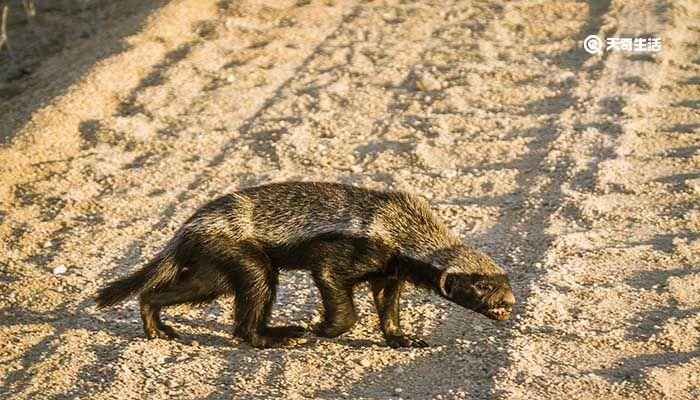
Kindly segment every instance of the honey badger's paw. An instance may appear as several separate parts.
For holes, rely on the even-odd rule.
[[[393,348],[408,347],[419,348],[423,348],[428,347],[428,343],[425,341],[419,338],[407,335],[392,335],[386,337],[387,344]]]
[[[337,337],[351,330],[357,320],[357,316],[353,314],[345,317],[344,319],[325,320],[316,326],[313,330],[315,334],[322,337],[333,338]]]
[[[299,338],[305,335],[306,331],[305,327],[293,325],[285,326],[268,327],[265,329],[265,333],[271,336],[283,337],[294,338]]]
[[[289,337],[266,334],[256,334],[250,338],[250,345],[256,348],[262,349],[266,348],[270,348],[291,347],[293,344],[293,338]]]
[[[155,339],[157,338],[161,339],[170,340],[178,338],[178,336],[173,328],[166,325],[162,325],[156,328],[147,329],[145,332],[148,339]]]

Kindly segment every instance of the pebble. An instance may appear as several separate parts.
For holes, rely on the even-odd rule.
[[[63,274],[67,271],[67,267],[65,265],[61,264],[59,265],[53,269],[53,274],[57,274],[58,275]]]
[[[404,370],[401,366],[397,366],[394,370],[393,373],[397,375],[403,374]]]
[[[558,81],[563,82],[577,78],[576,77],[576,76],[573,72],[567,71],[565,72],[563,72],[556,75],[557,80],[560,80]]]
[[[328,110],[332,108],[333,106],[333,102],[329,96],[329,95],[325,93],[321,93],[318,98],[318,105],[319,109],[324,110]]]
[[[441,176],[447,178],[453,178],[457,176],[457,171],[453,169],[448,169],[441,172]]]
[[[358,364],[364,367],[369,367],[371,364],[370,360],[366,358],[362,358],[364,359],[359,360]]]
[[[52,242],[51,241],[48,241],[44,242],[43,246],[44,248],[48,248],[52,246]]]
[[[440,81],[429,75],[423,75],[416,83],[416,88],[419,90],[424,91],[437,90],[441,89],[442,85]]]
[[[689,179],[685,181],[685,184],[690,188],[695,191],[695,192],[700,193],[700,178],[695,178],[697,179]]]

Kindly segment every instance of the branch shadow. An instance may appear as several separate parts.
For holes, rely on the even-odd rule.
[[[10,61],[5,51],[0,48],[0,90],[0,139],[0,145],[6,144],[27,123],[34,112],[62,94],[100,61],[127,50],[128,46],[123,39],[137,33],[148,16],[167,2],[158,0],[144,2],[133,0],[122,2],[119,7],[115,7],[105,0],[100,0],[81,7],[68,7],[69,2],[63,1],[59,7],[53,2],[36,2],[37,10],[37,21],[45,23],[43,35],[44,40],[38,40],[36,34],[31,32],[23,14],[21,3],[13,3],[11,8],[19,24],[16,31],[9,30],[10,41],[18,40],[21,45],[17,63]],[[36,71],[40,71],[43,64],[54,63],[67,66],[71,72],[53,75],[51,84],[39,88],[34,80]],[[83,45],[94,39],[96,34],[100,39],[100,51],[86,52],[78,59],[71,52],[62,50]],[[5,86],[16,88],[9,92]],[[104,27],[105,32],[96,32]],[[41,92],[41,96],[37,96],[35,92]],[[18,75],[15,70],[23,71]],[[99,26],[95,25],[94,21],[98,21]]]
[[[31,396],[38,393],[26,393],[32,380],[31,366],[38,361],[57,352],[61,344],[60,338],[74,329],[85,329],[92,334],[105,333],[121,339],[116,343],[105,344],[91,343],[85,352],[99,356],[95,363],[90,362],[80,367],[79,376],[90,378],[79,381],[80,385],[73,388],[69,392],[56,394],[53,398],[67,398],[81,389],[89,394],[95,379],[100,379],[106,386],[114,383],[117,377],[114,370],[105,370],[102,363],[105,355],[113,359],[119,359],[126,349],[125,343],[141,337],[139,328],[135,329],[135,324],[105,323],[89,313],[94,302],[89,297],[76,304],[71,301],[61,303],[48,313],[38,313],[23,309],[2,310],[3,317],[0,326],[9,326],[28,319],[35,322],[48,321],[55,330],[16,356],[21,362],[21,368],[7,375],[0,393],[0,397],[16,397],[23,394]],[[187,44],[172,52],[147,75],[120,106],[118,112],[128,114],[144,111],[135,107],[138,94],[146,88],[161,84],[166,71],[185,57],[194,42]],[[241,132],[246,132],[263,113],[272,106],[299,72],[307,67],[323,46],[358,15],[356,7],[342,19],[339,25],[304,61],[289,80],[283,83],[254,116],[244,123]],[[141,262],[144,243],[149,238],[147,234],[132,241],[123,254],[113,259],[112,266],[101,271],[98,279],[112,277],[117,270],[131,269]],[[281,350],[276,352],[259,352],[242,343],[236,350],[226,351],[227,359],[233,368],[243,365],[255,366],[257,356],[261,354],[278,364],[281,357]],[[209,173],[205,172],[194,179],[161,213],[161,219],[153,226],[153,230],[165,225],[179,203],[185,199],[191,191],[197,189]],[[81,134],[88,145],[96,143],[100,128],[98,120],[87,120],[81,124]],[[219,346],[226,343],[222,335],[205,334],[201,336],[191,336],[187,338],[200,341],[206,346]],[[27,204],[37,203],[39,195],[31,191],[32,187],[27,185],[25,192],[20,188],[15,194]],[[232,141],[211,161],[211,166],[217,165],[236,145],[237,141]],[[214,321],[204,321],[204,327],[215,332],[228,329]],[[53,253],[43,252],[35,262],[46,263]],[[116,52],[125,50],[120,46],[105,43],[107,49]],[[265,176],[256,178],[247,177],[247,183],[259,183]],[[55,202],[48,199],[47,213],[52,213]],[[185,322],[188,318],[175,318],[176,323]],[[134,33],[128,29],[124,29],[124,36]],[[22,231],[16,231],[15,238],[21,237]],[[85,65],[85,72],[92,65]],[[138,29],[139,25],[134,25],[133,30]],[[141,158],[137,163],[147,161]],[[280,372],[285,367],[280,364]]]
[[[559,184],[565,177],[568,161],[559,161],[552,167],[547,159],[549,146],[560,136],[551,123],[562,113],[575,104],[574,89],[572,84],[561,94],[545,100],[532,102],[524,106],[524,115],[547,116],[540,127],[511,132],[508,137],[527,137],[533,139],[527,145],[529,152],[512,162],[487,165],[480,169],[518,169],[516,180],[518,189],[510,194],[477,199],[460,199],[446,203],[458,205],[495,206],[505,211],[497,224],[483,233],[466,239],[477,247],[489,250],[499,264],[508,265],[510,260],[504,254],[515,248],[530,249],[521,257],[532,263],[544,261],[544,254],[554,237],[547,232],[549,218],[561,204],[564,194]],[[515,321],[494,322],[456,306],[451,306],[446,316],[434,330],[436,337],[429,339],[441,346],[439,351],[419,355],[406,365],[402,365],[405,372],[399,376],[392,376],[391,382],[372,380],[377,374],[390,375],[391,371],[381,368],[372,370],[371,374],[353,384],[347,391],[355,397],[371,397],[382,392],[392,395],[387,387],[402,387],[406,396],[416,397],[409,388],[430,388],[451,393],[456,391],[467,398],[484,398],[497,394],[494,378],[499,368],[506,368],[511,364],[506,348],[511,337],[507,332],[515,326]],[[540,271],[509,269],[509,273],[519,304],[524,304],[529,294],[526,289],[544,273]],[[563,69],[576,73],[580,71],[588,57],[576,46],[563,55],[546,57]],[[609,7],[609,0],[592,5],[588,22],[581,32],[581,38],[590,32],[597,32],[602,24],[602,16]],[[461,387],[440,386],[433,381],[435,370],[449,370],[453,373],[463,373],[466,378]],[[410,93],[408,99],[395,95],[394,103],[388,107],[398,115],[394,118],[405,123],[407,119],[400,114],[412,100],[425,104],[424,93]],[[530,208],[524,206],[533,194],[527,191],[544,175],[552,182],[539,195],[542,201],[540,207]],[[478,349],[471,352],[460,349],[454,342],[456,338],[441,332],[464,332],[462,336],[477,344]],[[598,163],[593,163],[574,180],[578,182],[593,179]],[[377,142],[371,146],[359,148],[366,155],[373,148],[393,148],[394,143]],[[482,364],[482,357],[497,360],[497,364],[481,368],[473,366]],[[316,391],[311,397],[328,397],[334,394],[327,391]],[[616,113],[615,102],[602,105],[604,109]],[[451,365],[453,352],[460,352],[458,365]],[[620,128],[605,131],[614,137],[620,133]],[[599,66],[592,66],[590,73],[595,74],[600,71]],[[435,32],[443,31],[445,27],[439,27]],[[527,238],[522,235],[523,230],[528,232]],[[495,334],[500,328],[505,334]],[[428,54],[420,58],[430,59]],[[431,304],[441,300],[432,299]],[[418,397],[428,395],[422,392]],[[439,94],[434,94],[429,102]]]

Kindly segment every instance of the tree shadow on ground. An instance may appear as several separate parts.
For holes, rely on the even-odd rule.
[[[528,143],[529,152],[511,163],[485,166],[492,169],[517,168],[516,182],[518,189],[507,195],[474,200],[467,199],[455,201],[461,205],[467,204],[496,206],[505,212],[497,224],[483,233],[465,241],[489,250],[499,264],[508,266],[510,260],[504,253],[516,248],[528,249],[522,258],[533,264],[542,261],[553,236],[547,233],[549,217],[559,208],[564,197],[561,186],[568,165],[563,161],[549,169],[547,157],[549,147],[560,137],[552,125],[562,113],[575,104],[573,87],[569,87],[559,95],[543,100],[531,102],[524,107],[526,115],[546,116],[541,127],[513,132],[512,137],[526,137],[534,139]],[[394,394],[386,388],[399,387],[404,389],[402,395],[418,399],[427,393],[411,394],[412,389],[433,391],[433,395],[440,392],[459,391],[467,398],[481,398],[494,396],[495,376],[499,368],[507,368],[510,362],[507,352],[510,335],[497,332],[511,330],[515,323],[511,321],[498,323],[451,304],[447,315],[426,340],[439,345],[441,350],[420,355],[403,367],[404,373],[398,377],[386,368],[375,369],[346,390],[354,396],[371,397],[384,391],[388,397]],[[527,302],[529,284],[539,279],[543,271],[508,270],[519,304]],[[588,57],[576,46],[567,54],[547,57],[561,68],[575,73],[579,73]],[[583,37],[600,29],[603,15],[609,6],[609,1],[601,1],[591,8],[589,20],[578,36]],[[436,381],[435,371],[465,375],[465,381],[458,387],[451,387]],[[580,184],[594,178],[599,163],[605,160],[600,158],[578,174],[574,180]],[[542,192],[535,194],[528,190],[543,176],[543,171],[551,171],[544,174],[551,182]],[[454,343],[457,338],[465,338],[474,343],[472,351],[458,348]],[[540,207],[528,208],[525,204],[535,195],[543,201]],[[604,131],[614,139],[621,131],[618,127]],[[416,102],[426,101],[422,93],[411,94]],[[486,366],[480,361],[485,358],[496,360],[496,364]],[[318,397],[332,396],[327,390],[311,394]],[[601,104],[604,110],[616,111],[614,105]],[[390,381],[375,379],[379,374],[392,377]],[[392,109],[399,113],[404,107],[395,104]],[[589,69],[594,74],[601,71],[597,65]],[[456,364],[454,357],[454,351],[461,352]],[[387,143],[384,147],[391,148],[392,143]],[[528,232],[527,238],[521,232]]]
[[[8,27],[9,41],[15,51],[15,61],[11,60],[5,49],[0,49],[0,145],[7,143],[29,120],[34,112],[62,94],[100,61],[127,50],[129,46],[123,39],[138,32],[149,15],[167,2],[163,0],[142,1],[132,0],[119,2],[118,6],[107,0],[93,2],[64,1],[60,2],[37,2],[37,20],[41,29],[36,33],[31,30],[19,2],[12,2],[13,18],[17,25]],[[38,87],[40,83],[48,84],[35,76],[35,71],[40,71],[43,64],[63,64],[69,72],[53,76],[49,85]],[[99,48],[89,47],[90,51],[84,52],[77,58],[73,52],[64,50],[88,45],[99,38]],[[41,27],[41,20],[47,20],[46,26]]]

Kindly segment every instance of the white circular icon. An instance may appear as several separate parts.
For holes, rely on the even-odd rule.
[[[584,50],[591,54],[602,54],[602,50],[603,42],[598,36],[594,35],[589,35],[584,39],[583,46]]]

